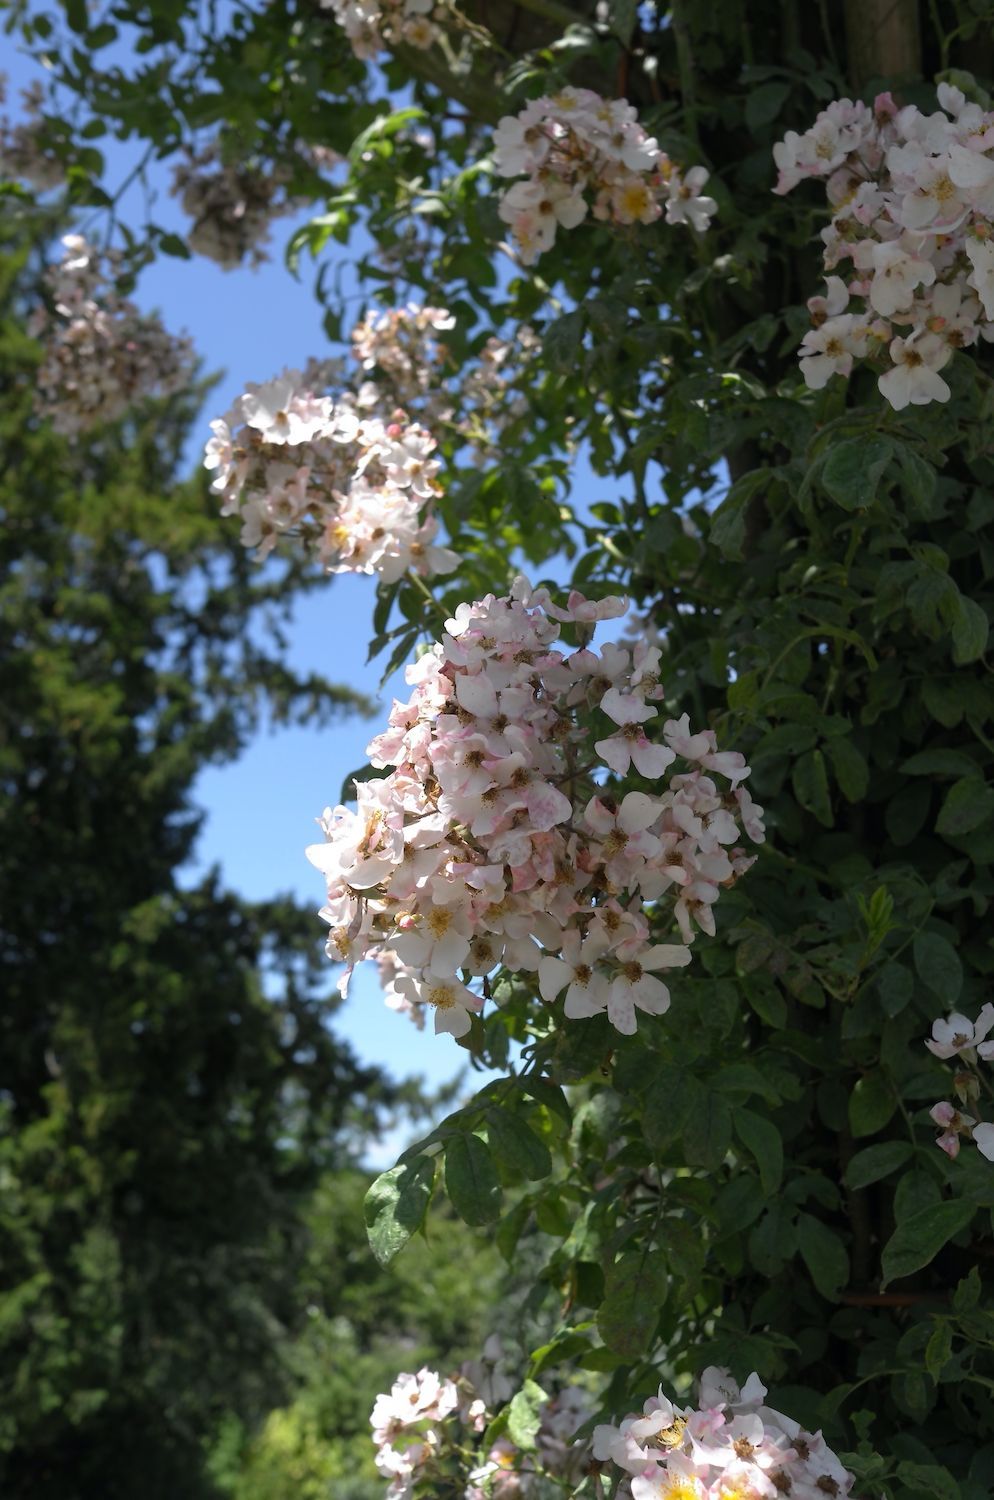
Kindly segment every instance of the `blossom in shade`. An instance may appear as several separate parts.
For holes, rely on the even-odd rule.
[[[741,1389],[727,1370],[711,1367],[703,1372],[697,1403],[678,1407],[660,1391],[646,1401],[640,1413],[631,1413],[618,1424],[602,1424],[594,1429],[593,1454],[600,1462],[611,1463],[622,1471],[633,1500],[774,1500],[782,1494],[812,1500],[827,1496],[842,1500],[850,1494],[854,1480],[819,1432],[808,1432],[794,1419],[764,1404],[767,1391],[754,1373]]]
[[[994,1003],[989,1002],[984,1005],[975,1022],[955,1011],[946,1019],[940,1018],[933,1023],[931,1039],[926,1041],[926,1045],[938,1058],[946,1060],[969,1049],[978,1047],[994,1027]],[[988,1043],[986,1049],[981,1048],[981,1056],[987,1056],[994,1052],[994,1043]]]

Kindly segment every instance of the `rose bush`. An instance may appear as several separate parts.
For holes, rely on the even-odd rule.
[[[386,1261],[427,1224],[435,1192],[495,1239],[525,1288],[534,1336],[518,1354],[519,1391],[489,1417],[482,1447],[537,1451],[546,1373],[589,1392],[603,1428],[643,1398],[661,1369],[667,1389],[630,1439],[602,1436],[568,1483],[577,1494],[604,1495],[620,1452],[635,1496],[825,1494],[982,1500],[994,1486],[991,1130],[981,1069],[989,997],[994,693],[986,660],[992,589],[990,282],[990,7],[981,0],[873,0],[847,7],[559,5],[272,4],[203,26],[192,10],[124,8],[171,85],[160,108],[144,99],[140,73],[101,67],[99,23],[73,0],[65,12],[87,66],[68,62],[53,19],[26,6],[21,33],[49,62],[53,99],[75,98],[80,136],[56,141],[75,202],[101,203],[100,129],[136,130],[165,155],[206,127],[245,130],[244,154],[322,205],[287,245],[292,270],[313,256],[326,334],[347,331],[326,258],[365,234],[357,269],[376,304],[353,338],[374,417],[364,418],[362,386],[289,377],[248,391],[210,451],[229,510],[241,507],[249,546],[289,532],[316,546],[325,567],[371,567],[382,576],[370,649],[410,668],[411,702],[395,705],[359,776],[357,809],[330,808],[312,858],[327,877],[333,957],[378,957],[393,1009],[424,1010],[498,1077],[450,1114],[372,1186],[366,1209],[373,1252]],[[509,1467],[459,1439],[448,1452],[450,1493],[501,1494]],[[630,598],[638,635],[591,650],[588,628]],[[441,1494],[424,1431],[417,1448],[395,1493]],[[714,1369],[757,1373],[744,1392],[683,1396]],[[299,143],[339,155],[323,186],[306,174]],[[143,244],[182,255],[189,247],[147,224]],[[803,181],[824,178],[830,218]]]

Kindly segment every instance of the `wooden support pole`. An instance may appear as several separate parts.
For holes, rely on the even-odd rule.
[[[845,18],[849,76],[853,89],[861,93],[869,81],[876,78],[909,79],[921,75],[921,36],[918,0],[845,0]]]

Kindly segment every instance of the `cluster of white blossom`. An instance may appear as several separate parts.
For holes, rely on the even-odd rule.
[[[975,1109],[984,1084],[978,1071],[978,1059],[988,1062],[994,1061],[994,1040],[984,1041],[994,1027],[994,1003],[984,1004],[975,1022],[956,1012],[933,1023],[932,1036],[925,1044],[941,1060],[956,1059],[956,1071],[953,1082],[954,1092],[961,1103]],[[961,1136],[971,1139],[985,1158],[994,1162],[994,1123],[980,1122],[976,1117],[963,1113],[947,1100],[930,1109],[930,1117],[941,1132],[937,1140],[937,1145],[953,1159],[959,1154]]]
[[[888,365],[877,381],[881,393],[895,410],[949,399],[950,389],[940,373],[956,349],[994,338],[994,115],[967,101],[960,90],[943,83],[938,88],[939,111],[925,116],[913,104],[899,109],[889,94],[878,95],[873,107],[846,99],[832,102],[803,136],[791,131],[773,150],[780,177],[774,191],[785,194],[807,177],[824,177],[833,219],[822,232],[828,291],[808,302],[815,326],[801,343],[799,364],[808,387],[820,390],[835,373],[847,378],[856,360]]]
[[[475,1447],[496,1411],[513,1393],[499,1336],[488,1338],[479,1361],[467,1362],[456,1379],[445,1379],[425,1367],[415,1374],[401,1373],[389,1392],[378,1395],[371,1416],[376,1467],[389,1482],[385,1500],[407,1500],[414,1494],[429,1496],[438,1492],[433,1483],[444,1472],[450,1486],[452,1469],[466,1466],[466,1449]],[[488,1446],[465,1476],[464,1500],[526,1500],[542,1474],[556,1477],[560,1487],[576,1485],[589,1464],[590,1448],[587,1442],[573,1442],[575,1432],[592,1413],[587,1396],[575,1389],[566,1389],[542,1405],[534,1453],[524,1453],[505,1434]]]
[[[190,340],[169,335],[157,317],[141,314],[134,304],[117,293],[112,278],[119,259],[112,250],[101,254],[79,234],[63,237],[63,259],[47,273],[52,305],[36,308],[29,321],[29,331],[44,342],[44,358],[38,373],[37,405],[41,414],[51,419],[56,430],[71,436],[121,417],[137,401],[150,396],[164,396],[179,390],[191,379],[194,360]]]
[[[375,573],[389,584],[411,569],[422,577],[451,571],[459,561],[457,554],[437,544],[438,523],[430,509],[438,488],[434,437],[399,410],[384,416],[375,410],[380,393],[370,384],[336,398],[316,394],[296,371],[261,385],[250,385],[225,416],[210,423],[214,435],[206,446],[205,467],[217,471],[211,487],[222,496],[221,514],[241,516],[241,542],[265,558],[283,534],[301,535],[329,571]]]
[[[171,191],[193,223],[186,240],[192,250],[218,263],[224,269],[233,269],[248,260],[254,267],[269,258],[263,247],[269,243],[271,223],[294,212],[304,200],[291,196],[288,188],[294,174],[289,163],[258,164],[225,157],[220,141],[214,141],[197,151],[184,147],[185,159],[175,166]],[[299,145],[298,153],[309,166],[322,171],[336,164],[341,158],[326,148]]]
[[[523,262],[530,264],[553,245],[558,227],[575,228],[591,210],[595,218],[623,225],[652,223],[664,213],[669,224],[689,224],[696,230],[705,231],[718,205],[701,191],[709,178],[706,170],[695,166],[684,176],[640,125],[634,108],[624,100],[606,100],[589,89],[566,87],[557,94],[530,101],[518,115],[502,117],[494,135],[494,166],[502,177],[525,176],[504,192],[499,205],[500,216],[509,226]]]
[[[428,50],[440,36],[440,27],[433,18],[436,11],[436,0],[321,0],[322,7],[331,9],[337,22],[344,30],[357,57],[364,60],[374,58],[388,46],[402,42],[421,50]]]
[[[436,336],[455,327],[455,319],[446,309],[412,304],[403,307],[368,311],[351,331],[352,352],[362,371],[385,385],[396,404],[429,420],[436,415],[448,415],[450,403],[439,380],[448,352]]]
[[[698,1406],[677,1407],[661,1392],[645,1401],[642,1412],[629,1414],[619,1425],[601,1425],[594,1429],[593,1450],[596,1460],[617,1464],[628,1476],[617,1493],[629,1500],[788,1500],[829,1500],[849,1496],[854,1480],[819,1433],[807,1433],[795,1420],[763,1404],[767,1391],[754,1372],[741,1389],[727,1370],[709,1366],[701,1376]]]
[[[714,934],[714,903],[754,861],[740,846],[740,820],[752,841],[764,839],[762,813],[742,784],[750,770],[739,752],[719,751],[712,730],[692,731],[687,715],[663,722],[658,742],[645,729],[658,714],[660,648],[649,644],[556,650],[561,622],[569,622],[589,642],[596,622],[625,614],[625,600],[590,601],[573,592],[564,610],[519,578],[510,596],[460,604],[439,642],[406,670],[413,696],[392,706],[388,728],[367,747],[372,766],[389,774],[355,784],[359,809],[328,808],[320,821],[326,839],[306,852],[327,880],[328,955],[348,966],[342,990],[356,961],[384,955],[396,1007],[433,1006],[436,1031],[464,1036],[483,1004],[477,985],[498,968],[530,975],[549,1006],[564,992],[567,1019],[606,1014],[619,1032],[635,1033],[637,1010],[660,1016],[671,1001],[659,971],[688,964],[696,927]],[[603,786],[608,770],[623,778],[633,769],[652,785],[679,759],[683,766],[659,791],[612,792]],[[656,943],[650,933],[665,918],[678,924],[681,943]]]
[[[26,181],[42,193],[62,185],[66,176],[64,163],[53,147],[49,129],[41,114],[44,96],[41,84],[37,81],[21,92],[22,104],[28,118],[15,124],[6,118],[0,118],[0,177]],[[0,73],[0,105],[6,100],[6,77]]]
[[[455,327],[455,319],[447,309],[411,304],[367,312],[351,331],[351,350],[362,374],[373,378],[383,401],[390,400],[432,428],[445,423],[460,434],[479,463],[495,449],[505,428],[529,409],[523,389],[541,341],[528,325],[519,325],[510,337],[491,336],[470,365],[448,370],[449,352],[437,336]]]

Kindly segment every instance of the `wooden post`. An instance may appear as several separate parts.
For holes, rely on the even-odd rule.
[[[907,79],[921,75],[921,38],[918,0],[845,0],[845,20],[849,77],[854,90],[861,92],[870,80],[877,78]]]

